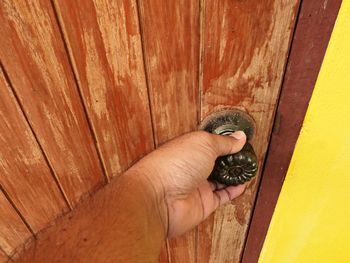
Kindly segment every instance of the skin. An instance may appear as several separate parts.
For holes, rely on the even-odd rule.
[[[181,235],[194,227],[207,218],[217,207],[232,200],[244,192],[245,185],[227,187],[216,183],[208,182],[207,178],[212,170],[217,157],[238,152],[245,145],[246,135],[240,131],[234,133],[230,136],[214,135],[201,131],[186,134],[168,142],[149,154],[138,162],[127,171],[91,197],[83,202],[70,213],[58,220],[55,224],[37,235],[37,239],[23,251],[14,257],[12,261],[23,262],[47,262],[48,258],[53,262],[110,262],[156,262],[165,239]]]

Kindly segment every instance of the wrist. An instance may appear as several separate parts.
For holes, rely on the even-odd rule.
[[[168,209],[166,200],[165,191],[164,187],[161,181],[155,177],[153,172],[145,167],[140,167],[136,166],[132,167],[123,174],[125,180],[132,183],[132,185],[137,185],[137,192],[138,190],[142,201],[147,208],[147,218],[154,223],[160,225],[164,237],[163,239],[167,238],[168,230]]]

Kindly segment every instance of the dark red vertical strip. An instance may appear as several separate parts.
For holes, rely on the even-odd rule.
[[[271,139],[261,183],[242,259],[243,263],[257,262],[270,222],[290,161],[311,96],[323,59],[342,0],[304,0],[302,3],[296,29],[293,40],[279,103],[277,111],[274,130]]]

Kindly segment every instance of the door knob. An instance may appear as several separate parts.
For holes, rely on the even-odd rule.
[[[257,157],[252,146],[249,142],[254,134],[254,122],[252,118],[241,110],[224,110],[212,114],[203,120],[200,129],[204,130],[211,133],[226,136],[238,130],[244,131],[247,137],[247,141],[241,151],[237,153],[219,157],[216,161],[213,170],[207,180],[215,181],[227,185],[237,185],[242,184],[252,179],[256,175],[258,168],[258,162]]]

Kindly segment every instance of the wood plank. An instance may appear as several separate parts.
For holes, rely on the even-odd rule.
[[[89,118],[91,122],[108,176],[118,175],[138,159],[153,149],[154,145],[153,141],[152,128],[144,68],[136,2],[127,0],[107,1],[94,0],[82,1],[63,0],[54,2],[63,30],[72,62]]]
[[[155,137],[157,145],[183,133],[197,129],[198,93],[198,64],[199,42],[199,4],[195,1],[188,1],[184,0],[178,1],[145,0],[139,2],[140,16],[143,39],[144,51],[152,111],[155,133]]]
[[[68,61],[52,7],[49,1],[44,0],[27,2],[23,1],[13,1],[5,0],[0,2],[0,21],[1,25],[0,32],[3,37],[0,40],[0,57],[5,69],[8,74],[28,120],[38,139],[70,203],[75,204],[83,194],[91,192],[99,187],[104,181],[102,169],[90,130]]]
[[[6,252],[3,252],[0,248],[0,262],[3,263],[7,262],[9,259],[9,257],[4,253]]]
[[[224,0],[222,1],[204,1],[203,28],[203,52],[202,101],[202,118],[211,112],[227,107],[234,107],[248,112],[256,122],[257,130],[252,142],[260,163],[260,172],[269,139],[273,118],[288,52],[290,39],[293,31],[295,18],[299,0],[265,1],[238,1]],[[241,255],[255,197],[259,176],[251,182],[243,195],[229,204],[221,208],[204,224],[199,227],[197,250],[198,262],[239,262]]]
[[[0,66],[0,161],[0,185],[20,212],[35,233],[43,228],[52,220],[68,208],[51,172],[29,126],[24,117],[22,112],[10,87],[5,78],[2,68]],[[0,217],[4,220],[11,222],[10,218]]]
[[[168,247],[168,242],[165,242],[162,249],[161,248],[161,252],[158,259],[158,262],[162,263],[163,262],[169,262],[169,259],[168,254],[169,256]]]
[[[0,188],[0,247],[3,252],[10,256],[22,245],[32,237],[32,234],[19,216],[14,208],[7,199],[2,190]],[[0,262],[2,262],[1,259],[2,259],[0,254]]]
[[[304,0],[302,3],[293,40],[277,112],[276,124],[272,135],[259,190],[255,207],[250,226],[242,260],[243,263],[257,262],[261,251],[270,222],[294,149],[312,93],[323,59],[342,0],[319,1],[315,0]]]
[[[177,1],[145,0],[139,2],[139,9],[146,68],[154,128],[155,140],[157,145],[186,132],[196,130],[198,123],[199,98],[198,81],[199,39],[199,1],[189,1],[185,0]],[[169,241],[170,262],[195,262],[196,229],[181,237]]]

